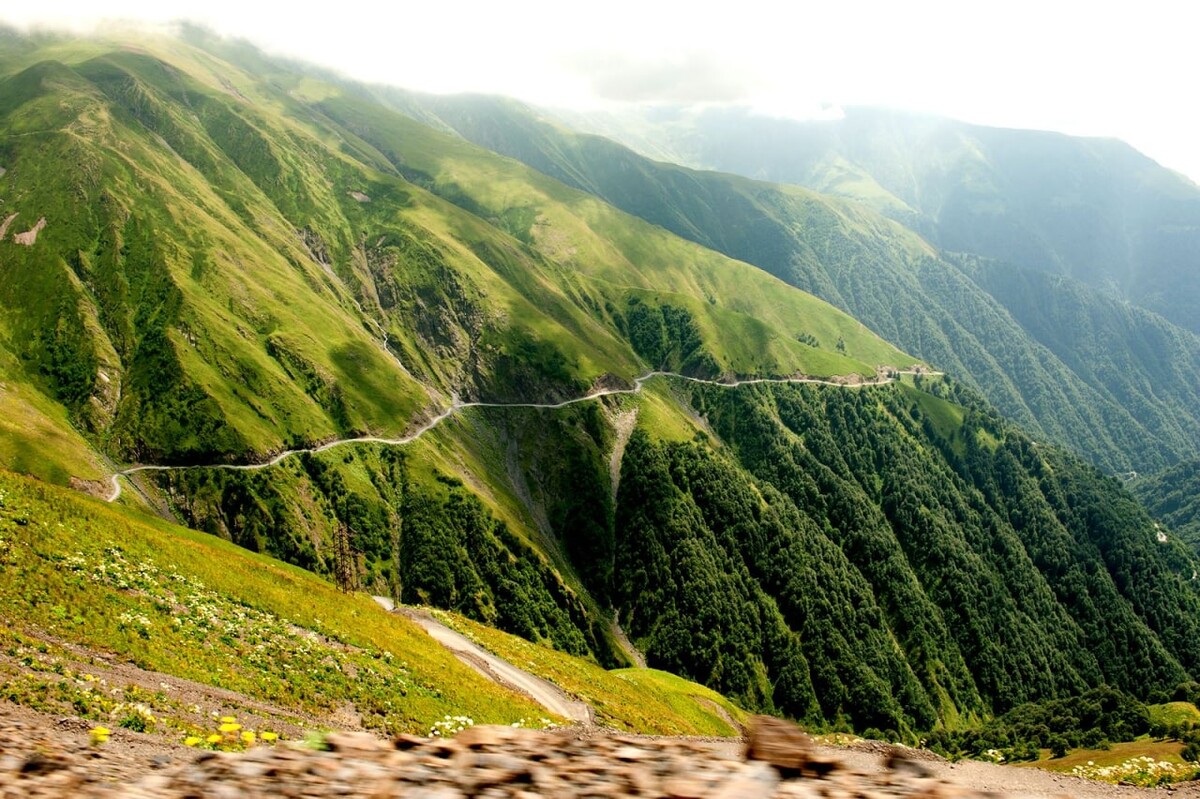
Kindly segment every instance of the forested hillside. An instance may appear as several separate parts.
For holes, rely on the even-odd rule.
[[[1137,497],[1154,516],[1162,520],[1173,533],[1177,534],[1192,547],[1200,552],[1200,460],[1183,463],[1157,474],[1143,477],[1132,484],[1132,489]]]
[[[469,422],[482,441],[479,460],[507,459],[511,492],[544,527],[582,591],[602,608],[613,607],[650,664],[705,683],[751,708],[863,729],[920,730],[978,720],[1028,701],[1067,697],[1104,683],[1141,696],[1172,689],[1200,669],[1200,601],[1193,553],[1176,541],[1159,542],[1154,523],[1119,484],[1060,451],[1033,443],[969,396],[942,382],[873,388],[750,386],[734,389],[662,379],[652,394],[636,399],[615,398],[565,411],[487,411]],[[370,529],[370,518],[396,518],[401,541],[370,554],[409,599],[423,599],[564,648],[619,663],[590,611],[545,588],[536,568],[494,571],[492,536],[526,561],[538,562],[453,479],[435,493],[399,476],[381,480],[379,457],[365,453],[351,458],[325,456],[261,477],[198,471],[163,477],[177,495],[193,497],[183,511],[201,529],[233,525],[235,538],[283,555],[288,544],[266,535],[240,537],[237,530],[304,529],[316,524]],[[618,420],[632,412],[639,420],[624,448],[615,495],[608,467]],[[309,498],[310,518],[291,520],[292,496]]]
[[[722,651],[740,648],[738,615],[756,611],[801,633],[800,642],[823,714],[849,712],[860,725],[928,724],[931,714],[1005,709],[1027,699],[1069,694],[1101,681],[1139,693],[1154,681],[1169,685],[1199,664],[1194,644],[1197,592],[1186,551],[1158,543],[1148,516],[1117,485],[1069,458],[1043,449],[978,412],[969,411],[955,424],[956,407],[914,389],[854,393],[775,388],[728,393],[699,388],[692,398],[743,468],[698,443],[659,445],[638,437],[629,445],[618,508],[622,538],[629,545],[622,596],[634,633],[659,644],[659,656],[692,674],[714,670],[732,693],[739,674],[724,675]],[[1150,603],[1143,602],[1139,580],[1174,586]],[[695,573],[708,588],[692,594],[670,575]],[[701,622],[689,623],[701,607],[712,608]]]

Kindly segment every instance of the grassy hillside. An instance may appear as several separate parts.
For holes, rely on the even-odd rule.
[[[150,670],[222,688],[298,713],[328,718],[346,704],[371,728],[425,732],[447,713],[500,723],[543,715],[535,705],[480,678],[408,621],[382,611],[367,596],[343,596],[333,586],[297,568],[246,551],[208,535],[176,527],[5,472],[0,472],[0,554],[7,579],[0,583],[1,623],[9,639],[82,645]],[[23,678],[6,666],[6,693],[15,693]],[[161,717],[183,712],[169,704],[153,709]]]
[[[0,695],[45,710],[80,714],[102,723],[125,712],[136,698],[146,700],[157,731],[174,736],[205,727],[205,717],[161,691],[117,687],[127,705],[106,697],[84,676],[63,668],[84,648],[97,654],[96,668],[111,668],[114,660],[229,692],[226,710],[271,707],[280,719],[334,727],[358,716],[368,729],[425,733],[446,716],[468,716],[478,723],[535,722],[547,714],[540,707],[481,678],[405,618],[385,612],[364,594],[345,594],[310,573],[204,535],[0,471],[0,564],[11,578],[0,583],[0,640],[8,657],[0,658]],[[636,670],[609,673],[592,663],[475,625],[471,629],[522,668],[528,668],[596,706],[601,721],[635,733],[736,735],[725,719],[743,720],[745,713],[712,691],[670,676]]]
[[[1193,703],[1185,701],[1177,701],[1167,703],[1152,705],[1148,707],[1151,722],[1164,727],[1178,727],[1190,724],[1194,726],[1200,723],[1200,710]]]
[[[7,51],[0,83],[0,193],[14,222],[0,249],[8,279],[1,288],[0,369],[15,389],[3,401],[36,425],[56,403],[91,444],[120,460],[194,462],[248,459],[291,445],[363,432],[398,434],[449,401],[449,395],[497,400],[564,398],[581,393],[601,377],[627,380],[651,367],[671,367],[707,374],[872,372],[877,365],[912,361],[841,313],[754,270],[678,239],[525,168],[344,93],[296,69],[273,81],[176,40],[82,41],[50,38]],[[59,481],[88,458],[79,438],[66,431],[29,468]],[[44,216],[48,221],[29,247],[14,238]]]
[[[650,669],[630,668],[606,671],[591,663],[501,632],[456,614],[439,613],[438,618],[500,657],[556,684],[595,708],[598,722],[617,729],[673,735],[708,735],[725,736],[738,734],[737,726],[747,720],[747,714],[720,694],[666,672]]]
[[[684,239],[519,163],[412,120],[354,87],[203,35],[189,43],[31,40],[0,58],[0,197],[20,221],[21,240],[1,239],[0,362],[13,404],[58,432],[50,450],[26,461],[44,477],[97,476],[92,454],[177,464],[181,469],[137,473],[123,498],[159,505],[195,528],[371,592],[442,608],[526,639],[479,634],[575,681],[619,727],[641,729],[672,709],[658,729],[727,731],[736,712],[713,696],[658,673],[607,674],[598,668],[629,665],[611,630],[615,614],[652,667],[707,686],[750,710],[783,713],[826,728],[870,727],[898,735],[971,724],[1021,702],[1071,697],[1105,682],[1139,694],[1169,690],[1200,672],[1200,610],[1195,557],[1175,541],[1164,543],[1121,487],[1007,424],[966,385],[941,376],[873,386],[721,385],[658,376],[640,390],[552,408],[531,406],[625,385],[652,368],[704,377],[865,374],[914,362],[860,322],[758,268]],[[774,255],[788,281],[808,276],[953,360],[956,331],[980,324],[995,338],[1017,327],[999,305],[970,293],[971,278],[893,222],[851,205],[735,178],[718,185],[672,169],[678,222],[712,201],[702,227]],[[175,605],[238,593],[252,566],[222,568],[208,551],[164,551],[180,565],[209,559],[196,587],[153,558],[152,543],[87,544],[74,516],[49,529],[13,521],[27,579],[5,588],[36,624],[106,636],[97,642],[201,681],[214,673],[241,692],[285,693],[278,662],[233,675],[222,648],[187,662],[189,619],[170,621]],[[323,658],[297,679],[296,697],[321,712],[341,696],[375,725],[414,727],[452,702],[429,675],[426,704],[401,707],[358,659],[332,672]],[[1102,430],[1104,452],[1136,437],[1129,427],[1101,425],[1051,368],[1026,374],[975,340],[970,351],[1020,404],[1019,378],[1064,404],[1063,431]],[[286,570],[304,603],[290,623],[344,643],[347,658],[382,652],[385,644],[353,625],[366,606],[319,591]],[[289,638],[284,589],[261,586],[263,604],[214,611],[227,646],[250,657],[262,629]],[[415,430],[458,398],[525,406],[460,408],[412,444],[372,442],[295,454],[259,471],[211,468],[312,441]],[[100,590],[115,598],[78,614],[40,599]],[[507,715],[483,695],[477,717]],[[1018,339],[1014,364],[1040,363]],[[101,521],[120,512],[82,503]],[[7,426],[11,452],[26,439]]]
[[[403,116],[348,94],[320,102],[319,109],[384,153],[407,178],[494,221],[534,247],[558,267],[607,289],[624,288],[621,298],[681,306],[695,319],[702,341],[711,343],[711,355],[733,373],[782,373],[789,361],[818,374],[845,374],[904,357],[845,314],[831,313],[829,307],[806,294],[786,290],[781,283],[676,238],[516,163],[416,124]],[[798,340],[805,333],[824,345],[825,352]],[[835,349],[840,337],[844,348]]]

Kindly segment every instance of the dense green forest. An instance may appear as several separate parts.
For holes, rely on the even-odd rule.
[[[1138,498],[1153,515],[1162,520],[1171,532],[1178,535],[1193,548],[1200,552],[1200,461],[1188,461],[1160,473],[1143,477],[1133,482],[1131,488]]]
[[[617,512],[622,543],[632,548],[618,605],[653,658],[750,701],[760,701],[761,687],[736,670],[726,673],[720,647],[747,653],[742,615],[760,614],[764,632],[781,620],[798,637],[824,718],[846,714],[858,725],[926,728],[936,716],[1007,710],[1020,702],[1074,694],[1103,682],[1137,693],[1172,687],[1200,664],[1197,593],[1187,551],[1157,543],[1152,522],[1119,485],[1060,452],[1036,445],[982,409],[967,410],[915,389],[826,392],[808,387],[761,387],[734,392],[697,388],[691,400],[737,459],[699,443],[662,445],[637,436],[627,450]],[[769,660],[762,670],[806,696],[804,680],[785,679]],[[674,575],[706,575],[694,598]],[[700,622],[689,623],[698,607],[722,608]],[[773,696],[795,713],[802,704],[795,696]],[[1162,586],[1150,602],[1142,592],[1151,583]],[[698,550],[711,565],[690,562]],[[779,651],[762,641],[759,653]]]
[[[955,729],[942,728],[928,732],[924,737],[926,747],[949,758],[968,756],[1003,762],[1037,761],[1046,749],[1052,758],[1063,758],[1073,749],[1106,750],[1116,743],[1135,741],[1144,737],[1161,741],[1174,740],[1184,744],[1180,755],[1185,761],[1200,762],[1200,731],[1196,724],[1194,699],[1200,699],[1200,686],[1195,681],[1178,684],[1172,694],[1154,692],[1155,703],[1146,704],[1127,692],[1104,685],[1090,689],[1076,696],[1025,703],[980,723]],[[884,735],[867,735],[878,739]]]
[[[624,399],[558,411],[488,411],[510,454],[509,478],[565,559],[562,568],[583,596],[557,584],[532,551],[484,513],[465,488],[444,477],[417,483],[379,470],[402,468],[393,456],[320,457],[277,471],[269,482],[257,474],[192,472],[165,476],[195,525],[214,530],[238,526],[234,538],[295,559],[268,531],[346,525],[400,598],[425,600],[610,663],[621,659],[597,624],[611,605],[650,664],[707,684],[749,707],[839,728],[890,730],[906,736],[940,727],[967,728],[1028,702],[1065,699],[1105,685],[1140,698],[1171,691],[1200,671],[1200,593],[1193,578],[1196,557],[1178,542],[1160,543],[1153,522],[1121,485],[1059,449],[1037,444],[1004,421],[971,390],[939,378],[920,383],[848,390],[807,385],[758,385],[732,389],[673,381],[674,397],[705,423],[690,436],[660,436],[657,422],[640,423],[625,445],[614,506],[605,465],[613,414],[630,412]],[[320,512],[300,521],[271,492],[305,497]],[[308,554],[312,569],[334,568]],[[496,572],[495,558],[513,565]],[[250,541],[247,530],[268,532]]]
[[[1071,748],[1100,748],[1112,743],[1133,740],[1138,736],[1154,733],[1179,737],[1185,734],[1183,730],[1153,729],[1147,705],[1129,694],[1106,685],[1091,689],[1077,696],[1022,704],[980,725],[959,730],[933,730],[925,741],[932,750],[953,758],[964,754],[978,756],[995,751],[1006,763],[1039,759],[1041,749],[1049,749],[1053,757],[1062,757]]]

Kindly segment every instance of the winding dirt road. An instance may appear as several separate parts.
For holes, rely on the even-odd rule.
[[[112,490],[106,501],[114,502],[120,498],[122,492],[120,478],[143,472],[201,469],[214,469],[254,471],[273,467],[288,458],[305,453],[315,454],[339,447],[359,443],[375,443],[397,446],[412,443],[457,412],[471,408],[499,408],[558,409],[608,396],[639,394],[648,380],[661,377],[726,388],[763,384],[810,384],[847,388],[885,385],[894,382],[894,377],[882,377],[849,379],[801,377],[779,378],[750,378],[725,381],[704,379],[667,371],[651,371],[635,379],[632,388],[604,388],[559,403],[516,403],[460,402],[456,396],[450,406],[408,435],[397,438],[361,436],[338,439],[317,446],[284,450],[265,462],[252,464],[137,465],[114,473],[110,478]],[[908,370],[890,370],[898,374],[920,374],[926,376],[939,376],[943,373],[920,369]]]

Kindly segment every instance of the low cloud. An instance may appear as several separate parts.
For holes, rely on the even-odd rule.
[[[640,59],[623,53],[594,52],[571,57],[564,66],[587,79],[595,97],[605,100],[627,102],[698,103],[731,103],[747,100],[752,94],[755,82],[745,70],[726,64],[709,54],[689,53],[658,59]]]

